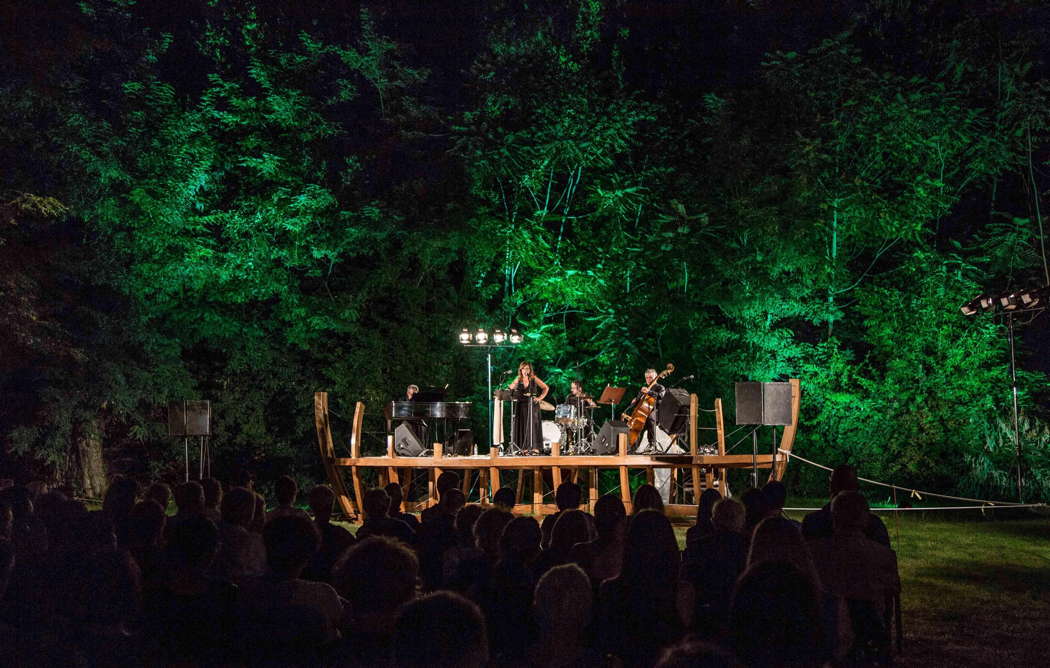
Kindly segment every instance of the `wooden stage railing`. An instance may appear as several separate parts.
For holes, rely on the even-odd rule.
[[[485,502],[490,498],[490,490],[500,489],[502,472],[518,470],[517,511],[541,514],[556,511],[554,503],[544,503],[543,492],[546,478],[552,491],[566,478],[580,483],[585,476],[586,499],[591,507],[598,497],[598,470],[615,468],[619,474],[619,492],[630,513],[631,499],[628,473],[630,469],[644,469],[650,483],[656,469],[670,469],[676,483],[688,475],[692,484],[692,504],[671,504],[667,513],[675,515],[694,514],[701,491],[712,487],[724,495],[729,494],[727,474],[731,468],[751,468],[753,461],[752,454],[727,454],[721,398],[715,399],[713,408],[716,454],[704,454],[700,451],[698,435],[699,408],[696,395],[691,395],[687,452],[682,454],[644,455],[628,453],[626,434],[620,434],[617,455],[562,456],[559,443],[552,444],[552,454],[541,456],[501,456],[494,446],[488,455],[444,456],[440,442],[433,444],[434,455],[427,457],[400,457],[395,454],[392,435],[387,437],[385,454],[378,456],[362,456],[361,451],[361,432],[365,408],[363,402],[356,402],[350,439],[350,457],[337,457],[334,450],[326,392],[316,392],[314,401],[315,423],[322,462],[341,509],[347,517],[357,518],[363,491],[362,469],[377,469],[380,483],[400,482],[401,470],[424,469],[428,472],[427,497],[417,504],[417,508],[436,503],[435,480],[445,468],[460,472],[464,493],[470,490],[477,474],[480,501]],[[792,378],[792,424],[782,431],[779,448],[790,453],[797,430],[800,396],[799,380]],[[782,479],[788,458],[786,454],[758,454],[757,467],[770,470],[770,479]],[[530,471],[533,479],[531,503],[521,503],[522,482]],[[352,499],[343,479],[343,471],[349,471],[353,493]]]

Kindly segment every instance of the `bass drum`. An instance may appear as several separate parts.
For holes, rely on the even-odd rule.
[[[561,430],[556,422],[545,419],[542,423],[542,428],[543,450],[544,454],[550,454],[552,451],[552,442],[561,442]]]

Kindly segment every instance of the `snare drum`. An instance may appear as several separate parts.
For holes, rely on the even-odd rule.
[[[555,422],[559,424],[570,424],[578,418],[577,410],[577,406],[573,404],[559,404],[555,410]]]

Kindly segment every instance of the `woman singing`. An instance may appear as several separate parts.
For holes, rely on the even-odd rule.
[[[541,451],[542,441],[541,412],[538,404],[548,395],[549,386],[533,374],[531,363],[524,361],[519,364],[518,375],[508,388],[514,392],[516,403],[516,409],[512,426],[513,443],[521,450],[537,453]]]

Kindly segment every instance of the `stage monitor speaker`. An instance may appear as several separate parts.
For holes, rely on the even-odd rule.
[[[683,388],[669,388],[660,400],[658,408],[657,423],[660,428],[669,435],[683,433],[686,429],[688,423],[690,400],[690,394]]]
[[[790,382],[771,382],[763,384],[763,424],[784,426],[792,424],[791,407],[792,403],[791,386]]]
[[[210,436],[210,402],[206,400],[198,400],[192,401],[185,400],[168,402],[168,426],[169,436],[177,437],[196,436]]]
[[[619,420],[606,420],[601,429],[595,447],[595,452],[599,455],[610,455],[618,453],[618,435],[622,433],[627,433],[628,430],[626,422]]]
[[[404,457],[418,457],[423,455],[425,449],[413,430],[405,423],[401,423],[396,427],[394,435],[394,448],[396,455]]]
[[[772,382],[768,383],[750,382],[735,383],[736,425],[791,425],[791,387],[789,382]]]

